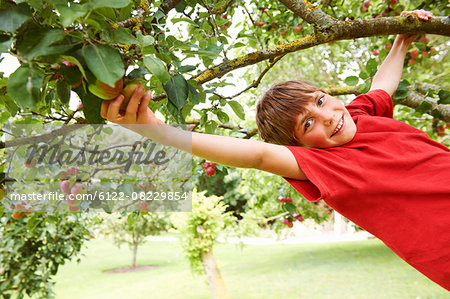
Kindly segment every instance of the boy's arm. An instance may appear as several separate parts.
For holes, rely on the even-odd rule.
[[[398,34],[395,40],[391,50],[375,75],[372,82],[370,90],[381,89],[386,91],[391,97],[397,88],[401,78],[403,67],[403,63],[408,49],[412,42],[416,39],[418,35],[409,36],[405,34]],[[416,15],[422,20],[427,20],[432,17],[431,13],[424,10],[418,10],[410,12],[402,12],[401,16],[410,13]]]
[[[101,116],[112,122],[120,124],[142,135],[165,145],[174,147],[199,157],[225,165],[236,167],[259,169],[285,177],[301,180],[307,179],[292,153],[284,146],[265,143],[260,141],[191,132],[182,130],[165,124],[157,118],[148,107],[151,96],[150,92],[145,93],[145,89],[141,86],[134,92],[124,114],[118,111],[123,100],[122,94],[114,100],[102,102]]]

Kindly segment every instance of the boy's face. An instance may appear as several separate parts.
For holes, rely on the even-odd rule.
[[[295,136],[302,146],[310,148],[326,148],[338,146],[345,144],[352,140],[356,133],[356,126],[346,108],[340,101],[333,97],[320,91],[314,93],[314,100],[306,106],[307,112],[299,115],[297,120],[297,124],[295,130]]]

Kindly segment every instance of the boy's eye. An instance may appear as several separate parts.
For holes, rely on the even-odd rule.
[[[321,106],[322,105],[324,101],[324,97],[323,96],[319,98],[318,101],[318,105]]]
[[[309,120],[307,122],[306,120],[304,127],[305,125],[305,130],[309,128],[312,124],[312,122],[313,121]]]

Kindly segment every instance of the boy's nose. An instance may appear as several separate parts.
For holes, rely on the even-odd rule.
[[[323,121],[324,125],[328,126],[332,125],[334,117],[333,113],[325,111],[321,113],[321,117]]]

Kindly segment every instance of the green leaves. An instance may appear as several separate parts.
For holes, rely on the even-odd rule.
[[[170,76],[164,63],[159,59],[155,57],[148,55],[150,56],[145,56],[143,60],[145,66],[152,74],[158,78],[158,79],[163,85],[170,80]]]
[[[95,76],[99,80],[113,87],[116,81],[123,77],[125,72],[124,67],[125,67],[120,54],[118,50],[112,47],[105,45],[89,45],[84,47],[83,48],[83,55],[85,59],[89,69]]]
[[[31,108],[35,107],[37,103],[40,99],[41,94],[40,89],[43,83],[44,73],[41,69],[33,68],[27,65],[22,65],[10,76],[8,81],[7,88],[8,95],[21,107]]]
[[[366,64],[366,69],[370,76],[373,77],[376,73],[378,68],[378,64],[376,60],[373,58],[372,58],[368,60]]]
[[[235,113],[240,119],[245,120],[245,112],[243,108],[239,102],[235,101],[228,101],[228,103]]]
[[[20,3],[22,4],[10,6],[9,8],[0,11],[0,31],[13,32],[31,16],[31,12],[28,5],[25,3]]]
[[[439,98],[438,104],[444,104],[449,105],[450,103],[450,92],[447,90],[442,89],[442,90],[439,91],[438,95],[440,99]]]
[[[188,82],[180,75],[176,75],[170,78],[170,79],[163,87],[166,92],[169,101],[180,110],[185,104],[188,96]]]
[[[67,1],[61,0],[49,0],[48,2],[54,4],[60,15],[62,25],[65,27],[69,26],[76,18],[83,16],[90,11],[94,9],[102,7],[106,7],[119,8],[127,6],[130,2],[130,0],[90,0],[86,1],[82,4],[72,2],[70,7],[67,6]]]
[[[401,80],[397,88],[392,97],[394,99],[402,99],[408,96],[410,92],[409,87],[410,83],[406,80]]]
[[[27,29],[25,34],[20,42],[18,42],[17,48],[21,56],[30,59],[34,59],[40,56],[55,54],[59,54],[64,52],[72,48],[72,45],[53,45],[65,37],[65,32],[60,29],[50,29],[43,27],[30,25]]]
[[[350,76],[348,77],[343,81],[348,85],[351,86],[356,86],[358,84],[359,78],[355,76]]]

